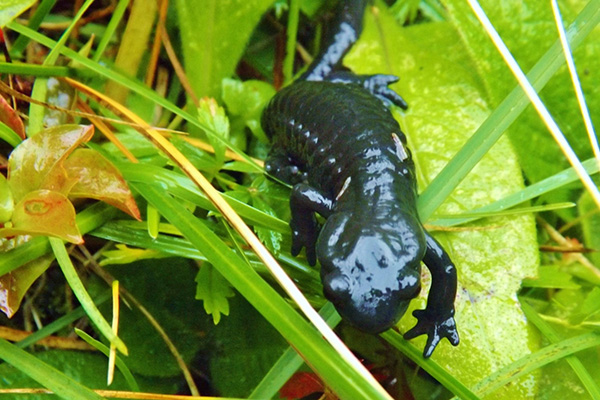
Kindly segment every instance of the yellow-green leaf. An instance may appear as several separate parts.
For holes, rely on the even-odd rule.
[[[62,193],[46,190],[31,191],[17,203],[14,210],[12,218],[12,227],[0,229],[0,237],[6,237],[20,235],[39,235],[54,236],[73,243],[82,243],[83,240],[75,223],[75,210],[71,202]]]

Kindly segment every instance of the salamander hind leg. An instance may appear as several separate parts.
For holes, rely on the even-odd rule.
[[[316,189],[303,182],[294,186],[290,200],[291,218],[290,225],[292,232],[292,255],[297,256],[303,247],[305,247],[307,260],[310,265],[316,265],[316,245],[319,229],[315,214],[317,212],[325,217],[329,216],[333,207],[333,201]]]
[[[298,165],[295,164],[287,153],[282,149],[278,147],[273,147],[266,160],[265,161],[265,171],[269,174],[282,181],[293,185],[299,183],[305,182],[307,179],[307,174],[300,169]]]
[[[424,357],[430,357],[438,343],[445,337],[455,346],[460,342],[454,318],[454,304],[457,288],[457,275],[455,267],[446,252],[434,238],[426,233],[427,250],[423,261],[431,272],[432,282],[425,310],[417,310],[412,313],[418,320],[417,325],[404,334],[404,338],[408,340],[426,333],[427,341],[424,351]]]

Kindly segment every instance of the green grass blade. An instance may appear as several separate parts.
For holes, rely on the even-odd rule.
[[[511,92],[479,128],[456,155],[421,194],[418,201],[421,218],[426,221],[494,144],[508,127],[512,124],[529,103],[527,98],[518,85]],[[536,90],[540,91],[564,62],[561,43],[557,40],[554,44],[536,64],[530,71],[527,77]],[[575,49],[600,21],[600,3],[596,1],[590,1],[587,6],[583,9],[568,30],[572,49]]]
[[[490,204],[471,211],[474,213],[481,213],[494,212],[504,210],[532,199],[576,181],[578,177],[573,168],[569,168],[561,172],[527,187],[517,192]],[[443,226],[452,226],[474,221],[480,217],[467,217],[462,219],[454,219],[451,221],[438,220],[430,221],[432,225]],[[598,173],[599,169],[598,164],[594,158],[586,160],[582,163],[587,173],[591,175]]]
[[[581,381],[593,399],[600,399],[600,388],[583,364],[576,356],[568,356],[565,359],[569,364]],[[521,301],[521,307],[529,322],[533,323],[548,340],[552,343],[558,343],[561,339],[551,326],[543,320],[535,310],[525,301]]]
[[[213,232],[187,210],[165,193],[161,187],[147,184],[135,183],[131,186],[150,203],[192,243],[219,271],[265,318],[307,361],[315,371],[332,390],[342,398],[355,399],[381,399],[390,397],[379,386],[371,383],[373,378],[363,376],[342,358],[305,319],[296,312],[288,302],[284,299],[238,256]]]
[[[291,82],[293,78],[293,69],[296,51],[296,45],[300,8],[299,6],[300,0],[289,0],[289,6],[288,19],[286,35],[287,39],[286,44],[286,55],[285,55],[283,68],[284,82],[286,84]]]
[[[536,91],[527,78],[519,65],[489,19],[477,0],[468,0],[469,5],[477,17],[480,23],[484,28],[488,36],[502,57],[523,90],[536,111],[539,117],[549,131],[565,157],[577,172],[579,178],[600,209],[600,191],[589,175],[585,171],[577,155]]]
[[[133,375],[120,356],[116,356],[116,364],[126,381],[130,389],[133,391],[139,392],[140,390],[139,386]],[[99,341],[94,339],[90,335],[85,332],[81,330],[76,328],[75,331],[77,335],[87,343],[101,352],[108,358],[110,353],[110,348]]]
[[[451,374],[430,358],[423,358],[421,351],[404,339],[399,333],[392,330],[389,330],[379,335],[385,340],[405,355],[422,368],[444,386],[462,400],[478,400],[479,398],[476,394],[455,378]]]
[[[128,221],[112,221],[95,230],[89,234],[103,239],[136,247],[146,249],[156,250],[173,256],[182,257],[203,261],[209,261],[206,257],[186,239],[169,235],[160,235],[155,239],[150,238],[143,223]],[[319,272],[298,261],[295,257],[281,253],[276,258],[288,266],[287,272],[298,272],[302,277],[302,286],[305,288],[312,288],[314,292],[321,292]],[[258,270],[265,271],[264,266],[257,258],[256,254],[247,250],[244,254],[250,261],[253,267]]]
[[[77,75],[76,69],[67,67],[53,66],[48,66],[11,62],[13,63],[4,62],[0,62],[0,73],[17,75],[22,76],[51,77],[64,77]]]
[[[523,207],[506,209],[495,211],[482,211],[478,210],[452,215],[441,214],[437,216],[441,219],[440,220],[430,221],[431,225],[444,226],[452,226],[456,225],[456,220],[467,221],[471,221],[484,218],[490,218],[504,216],[512,216],[524,214],[528,214],[545,212],[569,208],[575,207],[577,205],[572,202],[563,202],[537,206]],[[441,224],[437,225],[436,222],[440,222]]]
[[[22,141],[20,137],[11,129],[6,125],[4,123],[0,122],[0,139],[5,141],[10,144],[13,148],[17,146]]]
[[[68,400],[78,399],[79,400],[102,400],[104,398],[72,379],[68,377],[60,371],[41,361],[31,354],[0,338],[0,358],[30,377],[62,398]]]
[[[573,55],[568,43],[560,9],[556,0],[552,0],[551,2],[556,24],[564,54],[570,74],[573,86],[586,129],[595,158],[600,162],[600,149],[597,136],[596,135],[591,118],[577,71],[574,60]]]
[[[57,238],[48,238],[55,255],[58,263],[70,287],[84,309],[90,319],[99,330],[109,341],[115,345],[120,352],[127,355],[127,348],[120,338],[115,334],[110,325],[104,318],[96,306],[80,279],[72,263],[62,240]]]
[[[506,366],[479,383],[472,389],[481,396],[485,396],[520,377],[554,361],[561,359],[588,348],[600,346],[600,335],[597,333],[587,333],[548,346],[534,353],[524,357]]]
[[[98,62],[102,56],[105,50],[113,36],[129,4],[129,0],[119,0],[112,14],[111,20],[110,20],[94,54],[93,61]]]
[[[56,2],[56,0],[42,0],[36,9],[33,15],[29,20],[28,27],[34,31],[38,29],[41,24],[43,20],[50,11]],[[14,43],[10,50],[10,55],[14,58],[18,58],[23,51],[27,45],[29,41],[28,37],[24,35],[20,35],[14,42]]]
[[[181,173],[150,165],[127,163],[115,163],[128,182],[152,182],[159,183],[165,187],[167,191],[175,196],[188,201],[206,210],[216,212],[218,211],[203,192],[186,176]],[[274,216],[268,214],[230,196],[226,193],[222,193],[223,198],[227,201],[238,214],[245,219],[252,225],[257,224],[285,234],[289,234],[289,227],[286,222]]]

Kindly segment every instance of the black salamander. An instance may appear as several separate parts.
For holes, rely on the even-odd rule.
[[[268,173],[293,185],[290,203],[292,216],[290,224],[293,236],[292,254],[297,255],[305,246],[308,263],[314,265],[319,259],[324,293],[345,320],[365,332],[378,333],[394,326],[420,291],[420,262],[424,262],[431,272],[432,282],[426,309],[413,312],[419,323],[403,336],[408,339],[424,334],[428,335],[424,356],[429,357],[443,336],[456,346],[459,341],[454,319],[454,304],[457,282],[455,267],[441,245],[423,229],[416,208],[417,195],[414,166],[405,136],[388,108],[393,104],[406,109],[405,101],[387,86],[398,77],[387,75],[357,75],[340,70],[341,60],[361,33],[365,0],[351,0],[345,2],[337,24],[328,44],[302,76],[275,96],[262,113],[262,126],[274,145],[264,166]],[[320,228],[315,217],[315,212],[327,219]]]

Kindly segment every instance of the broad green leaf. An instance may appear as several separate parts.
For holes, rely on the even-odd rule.
[[[200,268],[195,279],[197,284],[196,291],[196,300],[202,300],[206,313],[212,315],[213,321],[216,326],[221,320],[221,314],[229,315],[229,302],[228,298],[235,295],[230,284],[210,263],[204,263]]]
[[[0,29],[4,27],[7,23],[11,21],[30,7],[37,1],[33,0],[0,0]]]
[[[125,181],[116,167],[100,154],[96,151],[89,149],[77,149],[64,161],[64,167],[70,179],[78,179],[68,193],[69,197],[80,198],[92,198],[103,201],[121,210],[135,218],[140,220],[140,213],[133,197]]]
[[[5,175],[0,174],[0,225],[10,220],[14,209],[14,204],[12,192],[9,187],[8,182],[4,176]]]
[[[235,68],[256,25],[264,13],[274,0],[205,0],[200,7],[196,0],[176,0],[175,4],[177,9],[186,74],[197,97],[207,96],[219,99],[221,94],[221,82],[223,78],[230,77],[234,74]]]
[[[5,237],[19,235],[39,235],[54,236],[73,243],[82,243],[83,240],[75,223],[76,212],[72,204],[62,193],[46,190],[31,191],[16,204],[12,217],[12,227],[9,227],[0,229],[0,237]]]
[[[10,318],[18,311],[22,300],[27,291],[35,281],[50,265],[54,259],[53,255],[45,255],[41,257],[29,262],[15,270],[0,276],[0,310]]]
[[[66,195],[77,180],[68,177],[62,165],[63,161],[76,147],[90,139],[93,134],[93,126],[67,125],[61,125],[43,131],[21,143],[10,155],[8,166],[8,179],[15,201],[20,201],[27,193],[35,190],[44,189],[59,191]]]
[[[499,2],[491,0],[480,1],[485,11],[523,70],[527,71],[558,37],[550,2],[534,0],[511,0]],[[476,71],[486,87],[488,97],[493,105],[497,104],[516,83],[511,73],[490,40],[479,25],[467,3],[460,0],[443,0],[452,20],[459,31],[468,53],[477,67]],[[530,106],[511,127],[508,132],[522,167],[530,181],[536,182],[567,167],[568,163],[545,126],[541,122],[536,112]],[[581,159],[591,157],[591,150],[567,69],[563,68],[547,85],[541,93],[542,99]],[[600,50],[600,31],[594,30],[577,50],[574,55],[584,93],[590,110],[597,110],[600,105],[600,76],[588,72],[600,69],[600,60],[597,56]],[[565,25],[569,24],[577,13],[587,4],[587,0],[559,1]],[[568,192],[560,191],[547,196],[552,202],[564,201]]]
[[[398,28],[390,16],[380,11],[378,20],[371,12],[367,14],[363,36],[346,59],[346,64],[359,73],[390,73],[400,76],[402,80],[394,88],[409,102],[409,110],[400,117],[400,124],[407,136],[416,163],[419,188],[425,187],[436,175],[489,113],[480,82],[472,78],[468,60],[464,61],[465,50],[461,48],[458,34],[448,23],[428,23],[405,29]],[[458,268],[459,285],[456,303],[456,317],[461,343],[456,349],[443,340],[432,356],[437,363],[451,371],[456,378],[469,387],[495,370],[529,353],[537,347],[537,338],[526,323],[515,299],[523,278],[536,276],[538,262],[535,227],[530,216],[498,218],[487,230],[441,233],[434,235],[441,241]],[[523,182],[515,154],[506,140],[501,140],[441,207],[440,213],[456,213],[484,205],[522,188]],[[521,398],[535,388],[535,378],[530,376],[494,394],[500,398]],[[401,332],[413,327],[416,321],[408,312],[400,323]],[[412,307],[424,308],[425,300],[423,293]],[[421,337],[412,342],[421,347],[425,340]],[[424,287],[428,286],[429,276],[424,276]],[[498,329],[498,320],[503,322],[504,329]]]

